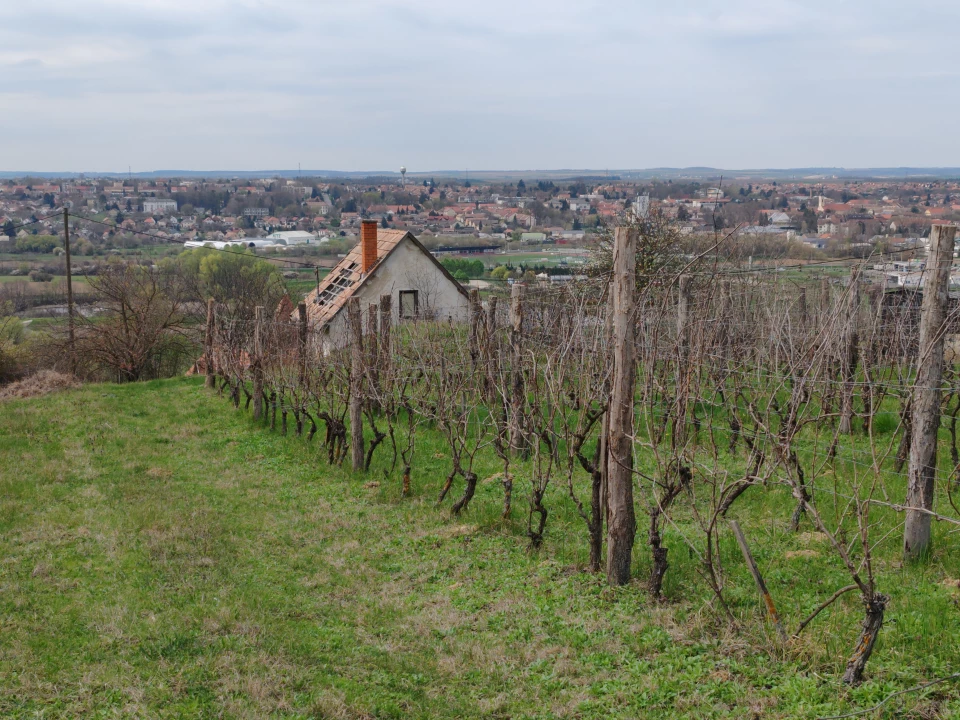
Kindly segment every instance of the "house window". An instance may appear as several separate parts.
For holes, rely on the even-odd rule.
[[[419,307],[418,290],[399,291],[399,306],[401,319],[409,319],[416,318],[418,313]]]

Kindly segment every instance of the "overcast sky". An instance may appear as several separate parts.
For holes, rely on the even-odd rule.
[[[955,0],[659,0],[578,0],[114,0],[0,0],[0,170],[83,171],[190,169],[303,169],[384,170],[406,165],[411,171],[458,169],[636,168],[702,165],[727,168],[838,166],[960,166],[959,3]]]

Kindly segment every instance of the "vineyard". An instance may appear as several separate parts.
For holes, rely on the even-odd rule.
[[[203,368],[208,383],[269,428],[322,446],[326,463],[349,466],[409,498],[414,486],[427,487],[435,504],[462,518],[476,509],[479,485],[499,487],[498,511],[503,522],[521,522],[532,553],[548,543],[579,544],[585,566],[615,586],[631,582],[654,603],[671,603],[681,594],[705,597],[703,609],[718,625],[737,632],[760,629],[770,650],[810,658],[836,651],[838,634],[846,646],[843,683],[858,685],[892,612],[904,632],[908,617],[928,629],[945,620],[912,603],[904,569],[933,562],[957,576],[955,531],[960,519],[954,496],[960,481],[957,417],[960,413],[960,375],[941,359],[955,314],[944,291],[954,235],[946,230],[931,242],[927,288],[943,286],[943,292],[888,293],[863,279],[863,267],[853,265],[846,283],[795,281],[776,273],[718,269],[698,258],[645,276],[633,262],[642,230],[623,228],[616,233],[611,266],[585,283],[511,288],[482,298],[472,290],[470,323],[454,324],[429,317],[395,322],[389,295],[367,308],[348,300],[349,343],[332,348],[322,329],[308,326],[305,309],[246,317],[210,303]],[[425,460],[420,441],[429,434],[444,439],[446,476],[418,478]],[[696,587],[670,579],[677,568],[696,578]],[[766,546],[794,549],[772,558]],[[809,567],[788,577],[796,560]]]

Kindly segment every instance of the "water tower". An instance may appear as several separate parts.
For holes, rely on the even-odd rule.
[[[401,176],[401,187],[405,186],[405,181],[406,167],[401,166],[400,170]]]

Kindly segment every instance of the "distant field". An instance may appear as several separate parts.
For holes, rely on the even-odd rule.
[[[587,258],[569,253],[539,252],[516,252],[484,256],[481,258],[488,267],[510,263],[515,264],[520,263],[534,265],[556,266],[562,264],[568,257],[586,260]]]
[[[28,292],[65,292],[66,288],[66,281],[65,277],[59,276],[55,276],[53,280],[49,282],[31,282],[27,276],[0,276],[0,285],[15,283],[25,283],[27,288]],[[90,286],[84,278],[80,277],[74,277],[72,281],[72,285],[75,292],[85,292],[89,290]]]

